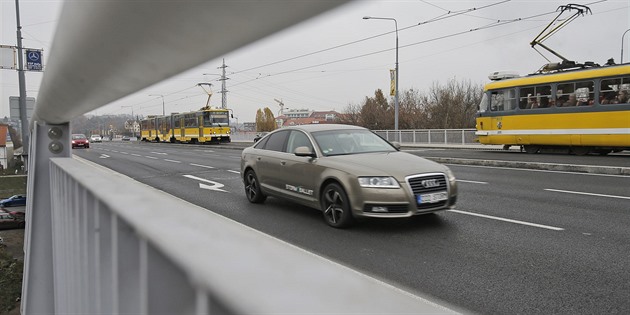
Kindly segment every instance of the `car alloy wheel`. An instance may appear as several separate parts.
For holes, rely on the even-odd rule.
[[[248,170],[245,175],[245,192],[248,199],[251,203],[261,203],[266,200],[266,196],[262,192],[256,175],[253,170]]]
[[[326,222],[331,226],[337,228],[342,228],[350,226],[353,221],[353,216],[351,212],[349,199],[342,187],[335,183],[333,183],[326,186],[323,193],[322,204],[323,215]]]

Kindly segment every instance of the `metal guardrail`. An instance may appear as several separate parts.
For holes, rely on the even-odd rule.
[[[432,144],[455,145],[469,145],[480,144],[476,142],[475,129],[418,129],[414,130],[372,130],[377,134],[389,141],[396,141],[402,144]],[[232,140],[236,142],[252,142],[257,133],[255,132],[237,132],[232,135]]]
[[[462,145],[479,144],[475,140],[475,129],[425,129],[421,130],[374,130],[374,132],[389,141],[396,141],[405,144],[433,144],[456,145]]]
[[[113,172],[71,158],[69,120],[187,69],[340,4],[346,1],[292,1],[288,10],[286,1],[239,2],[183,0],[154,2],[118,1],[69,1],[64,4],[32,121],[29,153],[25,243],[25,261],[21,314],[106,314],[125,313],[212,314],[377,313],[388,314],[449,313],[453,311],[322,258]],[[242,21],[257,21],[257,26],[236,28],[228,32],[211,32],[225,29],[226,18],[235,15]]]

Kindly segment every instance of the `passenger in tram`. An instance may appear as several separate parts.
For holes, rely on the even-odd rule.
[[[535,96],[529,96],[528,101],[527,108],[530,109],[538,108],[539,106],[538,101],[537,101]]]
[[[629,99],[628,91],[626,90],[620,90],[614,102],[616,104],[621,104],[628,103],[628,97]]]
[[[600,104],[614,104],[615,100],[615,93],[613,92],[606,92],[603,97],[600,97]]]
[[[561,106],[565,107],[576,106],[577,104],[577,99],[575,94],[573,92],[571,95],[570,93],[568,100]]]

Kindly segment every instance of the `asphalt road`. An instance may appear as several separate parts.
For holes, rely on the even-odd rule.
[[[165,144],[111,142],[94,144],[90,149],[72,151],[77,155],[266,233],[407,290],[476,313],[503,314],[549,314],[630,313],[630,222],[630,176],[610,175],[458,164],[449,164],[459,181],[459,200],[455,210],[403,220],[363,220],[353,229],[339,230],[327,227],[319,211],[271,198],[263,205],[251,205],[245,198],[239,172],[240,150],[226,150],[235,146],[186,146]],[[415,148],[413,153],[423,156],[440,156],[483,160],[502,159],[541,159],[542,163],[555,163],[598,166],[613,166],[630,160],[628,156],[585,156],[533,155],[499,152]]]

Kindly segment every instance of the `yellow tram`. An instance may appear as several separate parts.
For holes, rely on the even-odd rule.
[[[173,113],[168,116],[149,116],[140,122],[141,132],[141,140],[145,141],[168,142],[203,143],[226,143],[231,141],[231,129],[229,125],[229,109],[203,109],[198,111],[183,113]]]
[[[586,67],[579,69],[536,74],[520,77],[503,73],[494,73],[489,78],[494,81],[485,85],[483,98],[480,104],[476,120],[477,138],[480,143],[509,146],[517,145],[529,153],[537,153],[544,150],[563,150],[575,154],[586,154],[590,152],[605,154],[615,151],[630,150],[630,101],[628,97],[630,90],[630,64]]]

